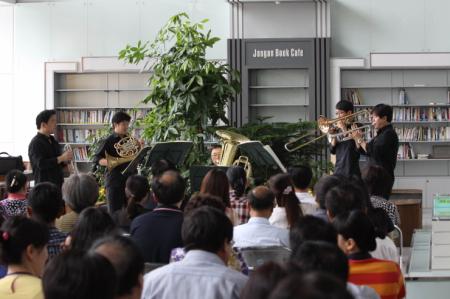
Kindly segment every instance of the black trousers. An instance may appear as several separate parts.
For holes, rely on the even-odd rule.
[[[107,174],[105,181],[106,196],[107,202],[108,210],[111,214],[125,206],[126,202],[125,189],[125,185],[127,177],[123,176],[120,172],[115,172]]]

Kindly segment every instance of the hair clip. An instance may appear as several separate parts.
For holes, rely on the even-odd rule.
[[[16,176],[14,176],[11,182],[10,187],[13,187],[15,185],[16,181]]]
[[[288,186],[284,189],[283,194],[286,195],[292,192],[292,187],[290,186]]]
[[[3,232],[2,236],[3,240],[7,241],[9,238],[9,233],[5,231],[6,232]]]

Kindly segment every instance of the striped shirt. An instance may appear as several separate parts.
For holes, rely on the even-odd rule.
[[[397,299],[404,298],[406,293],[405,288],[404,279],[398,264],[391,261],[383,260],[373,258],[368,254],[358,253],[349,256],[349,268],[350,268],[348,281],[357,285],[365,285],[371,287],[380,295],[381,299]]]

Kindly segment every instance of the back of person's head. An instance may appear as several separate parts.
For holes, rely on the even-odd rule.
[[[291,179],[289,174],[283,174],[277,174],[273,176],[269,179],[269,189],[273,192],[278,206],[284,207],[286,212],[286,216],[289,227],[292,227],[299,219],[302,214],[298,199],[295,194],[292,184]]]
[[[322,241],[327,242],[332,244],[336,244],[337,240],[337,233],[335,229],[332,224],[321,219],[310,215],[305,216],[300,218],[298,222],[292,227],[291,227],[289,235],[291,249],[295,252],[304,242],[309,241]]]
[[[38,130],[41,128],[41,124],[44,123],[48,123],[49,119],[54,115],[56,115],[56,111],[54,110],[44,110],[39,113],[36,118],[36,126]]]
[[[142,284],[142,278],[144,271],[144,260],[139,250],[129,237],[115,235],[117,236],[112,236],[101,239],[96,242],[91,249],[90,252],[95,252],[107,258],[114,267],[116,271],[118,282],[117,295],[120,296],[132,294],[134,290],[138,290],[140,295]]]
[[[314,191],[316,199],[316,201],[321,209],[326,209],[325,204],[325,197],[327,192],[334,187],[339,185],[347,180],[345,177],[336,175],[328,175],[321,178],[320,178],[318,182],[316,183],[314,187]]]
[[[19,170],[13,169],[15,170],[10,170],[7,174],[5,179],[6,187],[6,191],[9,193],[16,193],[20,191],[24,188],[26,187],[27,179],[26,175],[21,171]]]
[[[112,218],[105,210],[98,208],[91,207],[84,210],[80,215],[77,222],[72,230],[70,248],[72,251],[87,252],[87,251],[97,239],[116,233],[116,226]]]
[[[264,186],[259,186],[254,188],[248,192],[247,196],[249,203],[250,208],[255,211],[262,211],[269,210],[273,209],[275,196],[271,190]]]
[[[127,198],[127,214],[130,219],[134,218],[138,213],[138,209],[137,204],[147,197],[150,191],[150,185],[147,178],[141,175],[131,175],[126,181],[125,193]]]
[[[73,174],[63,183],[62,190],[63,198],[67,205],[75,212],[79,214],[86,208],[89,207],[94,206],[98,198],[99,194],[99,188],[98,184],[95,179],[91,176],[87,174]]]
[[[207,206],[203,206],[192,210],[184,219],[181,232],[182,238],[186,251],[197,249],[215,253],[221,250],[225,244],[225,242],[230,242],[233,238],[233,225],[225,213],[215,208]]]
[[[152,190],[155,196],[157,201],[162,204],[168,205],[172,205],[177,203],[183,200],[185,192],[186,185],[184,180],[180,174],[175,171],[170,170],[165,172],[160,176],[153,179],[152,184]]]
[[[170,161],[166,159],[159,159],[152,163],[151,168],[151,172],[153,176],[154,177],[162,175],[164,172],[170,170],[177,171],[177,169],[175,165]]]
[[[61,190],[55,184],[48,182],[43,182],[36,185],[31,191],[28,197],[28,206],[31,210],[31,217],[37,220],[42,221],[47,224],[51,224],[58,216],[63,210],[64,206],[64,202],[62,198]]]
[[[371,111],[371,114],[378,116],[380,118],[386,117],[387,122],[391,123],[393,115],[393,110],[391,106],[384,104],[378,104],[374,106]]]
[[[348,261],[347,257],[341,249],[337,245],[322,241],[306,241],[291,255],[291,262],[297,264],[300,268],[302,270],[306,272],[315,271],[322,271],[330,274],[334,276],[345,283],[347,282],[349,270]]]
[[[294,298],[309,299],[350,299],[354,297],[347,291],[346,284],[342,283],[342,281],[327,273],[319,272],[311,272],[301,275],[290,275],[282,280],[272,292],[269,297],[271,299],[290,299]]]
[[[113,299],[116,295],[117,280],[115,271],[112,265],[106,258],[99,254],[83,254],[78,252],[66,251],[55,257],[50,261],[43,276],[42,282],[45,299]]]
[[[197,193],[192,196],[187,203],[184,212],[186,214],[195,209],[202,206],[208,206],[216,208],[220,210],[225,213],[226,207],[225,205],[219,197],[211,195],[212,194],[205,194]]]
[[[350,182],[332,188],[326,193],[325,200],[325,204],[327,211],[328,215],[333,218],[340,214],[348,212],[352,210],[360,210],[365,212],[367,207],[368,195],[366,194],[364,189],[358,186],[354,183]]]
[[[112,124],[118,124],[124,121],[130,122],[131,118],[126,112],[120,111],[113,115],[112,120],[111,119]]]
[[[362,170],[362,178],[367,188],[367,190],[370,195],[381,196],[384,194],[386,194],[390,187],[390,176],[386,170],[382,167],[378,165],[374,165],[370,164]]]
[[[391,220],[387,214],[386,211],[381,208],[376,208],[372,209],[369,209],[367,213],[368,216],[373,225],[375,230],[376,236],[377,237],[383,240],[392,229],[390,228],[391,224]]]
[[[233,166],[227,169],[226,175],[228,179],[231,189],[235,191],[236,196],[240,197],[244,194],[246,186],[247,181],[245,169],[240,166]]]
[[[338,215],[334,220],[333,223],[339,235],[345,240],[352,239],[358,248],[360,252],[369,252],[375,250],[376,246],[376,236],[374,227],[367,215],[363,212],[359,210],[354,210],[350,212]],[[341,246],[341,249],[345,250]]]
[[[342,100],[338,102],[335,107],[336,109],[341,110],[345,112],[353,112],[354,110],[354,106],[352,102],[346,100]]]
[[[31,246],[38,250],[44,250],[49,238],[49,234],[47,226],[44,224],[31,219],[20,216],[13,216],[4,221],[0,228],[0,259],[3,264],[8,265],[21,264],[23,261],[24,254],[28,247]]]
[[[214,168],[209,171],[203,179],[200,188],[200,193],[206,193],[220,197],[227,207],[230,207],[229,190],[229,184],[228,179],[225,172],[218,168]]]
[[[299,189],[306,189],[310,185],[312,178],[313,175],[311,167],[302,165],[298,166],[297,166],[289,168],[289,174],[295,187]]]
[[[270,293],[277,285],[282,279],[288,276],[287,270],[282,266],[274,262],[267,262],[261,266],[257,267],[255,271],[250,275],[249,279],[242,292],[241,299],[265,299],[269,297]]]

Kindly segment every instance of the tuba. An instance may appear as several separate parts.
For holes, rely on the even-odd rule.
[[[219,165],[220,166],[239,166],[243,167],[245,171],[248,179],[252,176],[252,170],[250,162],[247,156],[239,156],[236,160],[236,155],[238,148],[237,146],[241,143],[246,142],[251,140],[245,136],[231,131],[225,130],[217,130],[216,133],[222,140],[223,144],[221,159]]]
[[[135,138],[131,136],[126,136],[113,145],[116,151],[120,157],[116,157],[112,156],[105,152],[105,157],[107,161],[107,167],[109,171],[122,164],[130,162],[138,155],[141,147],[139,141]]]

